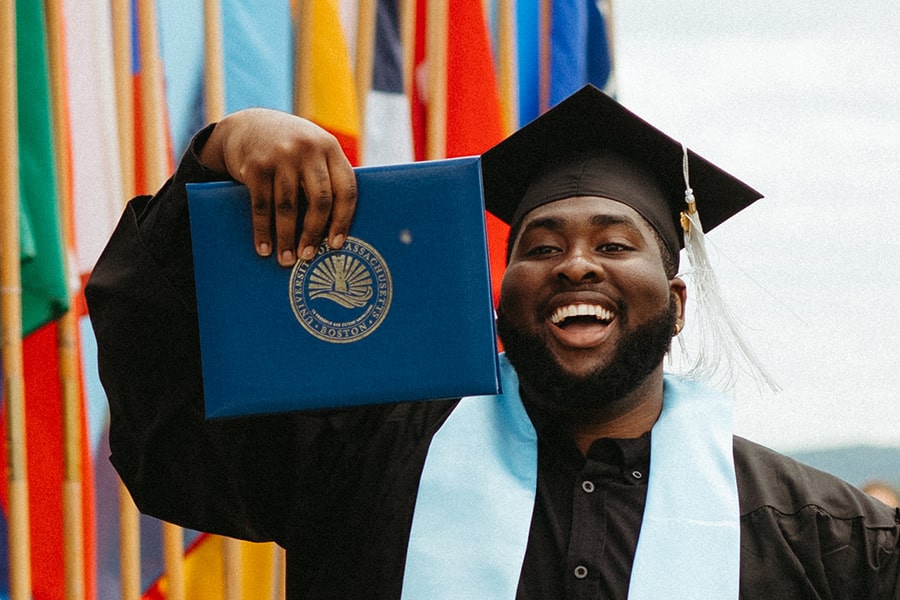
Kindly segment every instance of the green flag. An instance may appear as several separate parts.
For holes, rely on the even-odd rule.
[[[69,299],[64,263],[63,247],[59,215],[57,179],[54,158],[48,58],[43,3],[26,0],[16,2],[18,109],[20,204],[21,265],[23,329],[25,335],[60,316],[68,309]]]

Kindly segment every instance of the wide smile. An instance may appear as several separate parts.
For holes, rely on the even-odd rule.
[[[551,330],[553,336],[566,346],[582,348],[595,346],[605,341],[609,333],[609,325],[615,321],[616,313],[612,310],[597,303],[575,302],[557,306],[551,310],[548,319],[552,325]]]

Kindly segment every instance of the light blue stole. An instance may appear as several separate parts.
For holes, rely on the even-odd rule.
[[[518,379],[507,358],[500,356],[502,395],[463,398],[432,440],[421,478],[407,552],[402,598],[406,600],[471,599],[514,599],[529,534],[537,481],[537,436],[518,395]],[[629,600],[669,598],[738,598],[740,529],[737,489],[733,466],[731,404],[726,397],[700,384],[666,375],[663,412],[653,429],[647,501],[630,583]]]

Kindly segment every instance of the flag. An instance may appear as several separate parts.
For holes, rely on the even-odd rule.
[[[26,399],[26,420],[28,487],[30,519],[31,560],[33,597],[37,600],[65,597],[65,563],[63,529],[63,502],[64,466],[62,393],[58,365],[57,338],[57,323],[49,323],[25,338],[23,346]],[[80,457],[83,466],[81,479],[84,538],[83,550],[84,554],[86,594],[93,595],[95,587],[95,547],[92,460],[87,444],[81,444]],[[0,442],[0,449],[6,453],[6,436]],[[4,582],[0,582],[0,594],[8,591]],[[82,418],[82,439],[88,437]],[[5,505],[6,490],[4,486],[1,494]]]
[[[223,550],[223,537],[205,534],[198,537],[186,549],[184,568],[185,587],[184,596],[193,600],[217,600],[225,597],[224,581],[225,575],[222,558]],[[239,541],[241,560],[241,586],[238,597],[253,599],[268,599],[273,597],[273,577],[282,577],[275,560],[275,547],[271,544],[254,543]],[[143,600],[165,600],[168,581],[163,577],[152,584],[143,595]]]
[[[409,99],[406,94],[406,84],[404,75],[403,50],[400,33],[401,22],[397,0],[377,0],[374,57],[371,82],[371,88],[366,95],[364,153],[361,163],[369,165],[389,164],[413,161],[412,128]]]
[[[606,0],[553,0],[553,11],[551,19],[550,84],[549,102],[552,107],[588,83],[608,92],[612,92],[612,63],[607,26],[608,5]]]
[[[426,155],[426,141],[428,133],[428,111],[444,109],[446,113],[446,138],[444,156],[451,157],[481,154],[504,138],[503,120],[487,21],[481,0],[455,0],[447,12],[446,57],[426,56],[426,36],[429,29],[440,24],[428,22],[426,0],[419,0],[416,18],[415,68],[413,115],[415,154],[417,159],[431,158]],[[508,226],[487,212],[487,231],[493,295],[496,302],[499,298],[500,285],[505,268],[505,255]],[[428,87],[437,85],[435,77],[446,77],[446,98],[432,98],[431,102],[444,102],[442,107],[428,104]],[[433,61],[442,61],[445,57],[446,72],[436,74],[427,65]]]
[[[288,0],[260,2],[253,0],[222,0],[222,19],[225,71],[226,113],[249,107],[264,107],[287,111],[292,109],[293,48],[291,14]]]
[[[205,125],[204,104],[204,25],[203,3],[178,0],[157,0],[160,50],[165,76],[165,94],[169,120],[169,130],[175,155],[180,156],[186,149],[193,134]]]
[[[295,64],[297,71],[295,102],[297,109],[296,114],[315,122],[335,136],[352,164],[359,164],[358,143],[361,132],[356,89],[347,42],[341,23],[339,8],[335,0],[300,0],[296,26],[299,30]]]
[[[293,48],[290,2],[286,0],[255,2],[251,0],[222,0],[222,46],[224,65],[225,113],[251,107],[266,107],[288,112],[292,110]],[[175,155],[180,156],[186,148],[193,134],[206,124],[204,89],[204,12],[202,3],[186,3],[181,0],[158,0],[160,48],[165,74],[167,107]]]
[[[519,102],[519,126],[526,124],[541,115],[540,95],[540,54],[541,24],[539,0],[516,0],[516,47]]]
[[[226,113],[253,106],[260,106],[287,111],[291,110],[293,47],[290,7],[286,0],[261,4],[243,0],[224,0],[222,4],[222,32]],[[179,154],[185,150],[192,135],[206,123],[204,88],[204,15],[200,4],[188,6],[174,0],[162,0],[159,4],[158,23],[165,84],[166,105],[158,108],[167,116],[170,135]],[[184,530],[185,547],[184,580],[186,598],[222,598],[224,582],[223,537]],[[141,540],[141,586],[145,598],[164,598],[167,583],[163,561],[161,521],[143,515],[140,522]],[[244,573],[243,584],[245,597],[271,597],[271,568],[262,576],[249,570],[259,567],[261,557],[272,556],[273,544],[239,544]],[[100,485],[99,503],[114,506],[119,502],[116,487],[118,479],[107,460],[96,466]],[[118,597],[118,556],[107,556],[101,563],[101,599]],[[100,531],[101,543],[118,546],[118,522],[111,520]]]
[[[36,263],[47,262],[47,238],[53,238],[54,262],[58,261],[59,276],[68,306],[69,293],[80,288],[75,247],[66,248],[73,278],[67,280],[64,273],[61,202],[72,197],[74,183],[70,172],[71,156],[73,141],[70,136],[71,115],[68,111],[65,53],[66,34],[61,6],[48,4],[48,10],[60,11],[45,16],[42,3],[21,3],[17,6],[20,127],[21,179],[23,201],[33,201],[38,194],[43,204],[39,218],[32,221]],[[67,485],[64,456],[63,417],[63,386],[60,373],[59,324],[50,322],[30,331],[23,341],[23,373],[26,397],[25,422],[30,522],[32,589],[34,598],[63,598],[66,584],[64,566],[68,561],[63,536],[63,488]],[[85,570],[81,576],[86,597],[93,597],[95,592],[95,551],[92,455],[88,444],[82,443],[75,451],[82,466],[79,473],[83,546],[80,551]],[[81,403],[83,386],[77,368],[70,382],[76,402]],[[84,406],[80,404],[78,416],[81,440],[88,439]],[[106,190],[101,185],[93,187],[93,201]],[[95,179],[100,183],[107,165],[102,165]],[[58,107],[56,129],[50,103]],[[74,227],[70,222],[69,240],[75,239]],[[98,255],[102,240],[96,240],[94,250]],[[84,305],[76,302],[69,309],[76,311]],[[78,348],[78,334],[75,330],[73,344]],[[51,74],[50,64],[57,64],[58,68]],[[51,89],[58,95],[52,98]]]
[[[104,0],[65,0],[63,8],[66,27],[65,51],[72,158],[72,194],[76,267],[82,283],[86,280],[117,223],[126,199],[120,169],[112,51],[112,27],[108,2]],[[76,307],[80,327],[82,367],[87,393],[90,448],[96,449],[108,413],[105,396],[100,386],[92,331],[83,303]]]
[[[108,2],[101,0],[65,0],[62,5],[65,28],[65,59],[71,156],[71,197],[74,232],[74,265],[81,282],[85,281],[118,221],[125,199],[119,158],[118,127],[127,125],[118,122],[116,107],[111,16]],[[118,556],[118,545],[100,545],[96,514],[116,515],[116,504],[100,504],[95,470],[97,463],[108,460],[108,453],[100,455],[98,451],[108,422],[108,406],[99,381],[96,346],[83,298],[79,292],[75,307],[78,323],[77,337],[81,367],[81,392],[83,400],[82,464],[83,506],[92,511],[83,521],[86,548],[85,565],[90,570],[88,598],[97,597],[101,580],[108,575],[103,572],[103,562],[110,556]],[[99,522],[100,529],[108,525],[110,519],[106,518]],[[114,597],[100,593],[101,598]]]
[[[517,0],[517,48],[519,87],[519,107],[520,125],[524,125],[589,82],[613,96],[615,89],[615,83],[610,32],[609,0],[554,0],[549,4],[535,0]]]
[[[21,278],[22,292],[23,335],[27,335],[63,314],[68,309],[69,297],[63,255],[63,245],[57,205],[58,196],[53,147],[46,36],[42,4],[33,2],[16,2],[17,45],[20,207],[22,254]]]
[[[122,211],[125,198],[119,165],[118,132],[113,74],[112,33],[108,2],[101,0],[64,0],[64,13],[66,28],[66,71],[68,78],[68,107],[71,131],[72,173],[77,272],[83,277],[89,274],[113,230]]]
[[[56,421],[45,422],[41,420],[54,407],[43,395],[35,392],[31,358],[40,355],[47,363],[42,373],[51,378],[56,366],[56,336],[52,321],[68,309],[69,295],[63,259],[63,245],[58,209],[58,194],[53,139],[46,27],[42,3],[18,2],[16,8],[20,203],[23,246],[22,276],[23,330],[26,335],[23,345],[23,375],[27,400],[25,421],[27,470],[30,475],[28,500],[30,513],[31,571],[42,575],[32,578],[34,597],[61,597],[64,582],[62,552],[62,478],[61,427],[56,427],[60,417],[59,396],[49,400],[56,400]],[[4,485],[0,491],[4,520],[7,507],[7,489]],[[8,568],[0,584],[0,592],[9,593]],[[47,481],[58,483],[48,496],[43,495]],[[0,443],[5,457],[7,436],[4,430]],[[1,552],[8,564],[7,546],[4,542]],[[7,464],[4,460],[1,472],[7,481]],[[52,459],[45,464],[45,450]],[[44,477],[46,470],[53,470],[48,479]],[[59,385],[58,378],[49,385]],[[5,413],[1,424],[6,427]]]

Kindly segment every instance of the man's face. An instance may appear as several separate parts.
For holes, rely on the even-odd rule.
[[[570,398],[574,402],[594,402],[598,393],[610,401],[631,391],[653,371],[659,369],[675,327],[682,322],[686,288],[680,279],[667,279],[657,239],[649,224],[634,210],[619,202],[597,197],[577,197],[545,204],[527,214],[511,250],[510,260],[504,277],[498,314],[498,329],[511,362],[516,366],[522,380],[540,393],[549,394],[548,387],[570,396],[581,390],[588,398]]]

